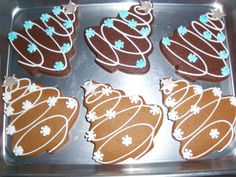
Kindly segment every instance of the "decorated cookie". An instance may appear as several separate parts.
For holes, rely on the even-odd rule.
[[[230,73],[230,70],[225,61],[229,58],[229,51],[225,45],[226,37],[223,31],[225,27],[223,20],[222,22],[223,13],[216,9],[211,11],[211,12],[200,16],[197,20],[193,21],[187,27],[181,26],[177,28],[174,32],[172,37],[165,37],[161,40],[160,45],[161,50],[166,59],[175,67],[177,74],[190,81],[202,80],[205,81],[218,82],[223,80],[227,78]]]
[[[115,90],[108,84],[99,84],[93,81],[88,81],[83,85],[84,91],[85,89],[84,105],[87,109],[86,119],[91,125],[89,130],[85,136],[86,140],[93,143],[95,145],[93,155],[93,159],[98,162],[104,164],[108,164],[121,162],[129,158],[139,159],[141,157],[153,148],[153,140],[157,133],[161,125],[163,117],[163,113],[161,107],[157,105],[147,105],[142,97],[136,95],[130,96],[126,96],[124,92],[120,90]]]
[[[3,86],[6,90],[3,94],[3,99],[6,104],[5,109],[5,113],[9,118],[9,123],[6,129],[6,134],[12,136],[12,149],[15,156],[28,157],[34,157],[43,153],[44,152],[53,153],[59,150],[68,140],[68,135],[69,131],[76,120],[79,113],[79,103],[75,98],[62,96],[62,95],[58,89],[51,87],[41,87],[37,84],[33,83],[27,78],[18,79],[14,77],[6,77]]]
[[[138,74],[142,74],[147,73],[150,68],[150,64],[148,58],[154,48],[149,38],[152,32],[151,25],[154,22],[152,3],[148,1],[142,2],[141,0],[141,4],[133,6],[128,10],[121,10],[117,17],[106,18],[102,20],[99,26],[88,27],[85,31],[85,38],[89,46],[96,56],[96,63],[109,72],[114,72],[118,70],[127,73]]]
[[[163,95],[163,101],[168,109],[168,118],[174,122],[173,131],[173,137],[181,143],[180,149],[180,153],[183,158],[187,160],[201,159],[216,151],[220,152],[226,148],[230,144],[234,137],[234,128],[236,117],[236,98],[231,96],[222,96],[222,92],[220,88],[212,88],[204,89],[200,86],[196,85],[191,85],[185,80],[174,81],[171,79],[165,79],[161,81],[161,88]]]
[[[18,61],[21,66],[31,74],[35,75],[39,73],[43,73],[56,76],[63,76],[69,74],[71,71],[70,59],[74,56],[75,52],[73,45],[73,41],[76,36],[76,28],[78,25],[78,10],[76,5],[70,1],[70,3],[62,7],[58,6],[54,7],[50,13],[45,13],[41,14],[40,18],[36,20],[27,20],[23,23],[24,28],[19,30],[13,31],[8,34],[8,39],[14,50],[18,53],[19,57]]]

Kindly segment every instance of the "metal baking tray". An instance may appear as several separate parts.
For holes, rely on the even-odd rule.
[[[130,5],[137,4],[139,0],[73,0],[80,5],[79,25],[77,39],[75,43],[76,55],[72,61],[72,73],[66,77],[55,77],[44,75],[34,77],[30,75],[17,64],[18,59],[16,54],[9,45],[7,39],[7,35],[10,30],[20,28],[25,20],[39,18],[40,14],[44,12],[50,11],[53,6],[69,3],[68,1],[56,0],[0,0],[0,20],[1,24],[0,31],[1,82],[3,82],[4,76],[14,74],[18,77],[28,77],[34,82],[39,82],[46,86],[54,86],[58,88],[67,96],[73,96],[77,97],[81,105],[81,112],[76,123],[70,133],[70,141],[60,150],[56,154],[52,155],[46,153],[35,158],[31,158],[27,159],[14,157],[11,151],[9,138],[3,133],[8,122],[7,118],[3,114],[3,102],[0,106],[1,148],[0,176],[38,176],[42,175],[49,176],[91,176],[95,175],[106,176],[142,175],[185,176],[216,175],[236,174],[236,159],[234,158],[236,150],[236,141],[232,142],[226,150],[220,153],[214,153],[206,159],[202,160],[189,162],[182,160],[179,154],[179,143],[171,137],[172,123],[165,117],[161,128],[155,140],[155,147],[147,154],[138,161],[129,160],[124,163],[115,165],[100,165],[95,163],[92,159],[93,145],[84,139],[84,134],[88,130],[89,126],[85,119],[86,109],[82,106],[83,102],[83,91],[80,86],[87,80],[92,79],[102,83],[108,83],[112,84],[113,88],[124,90],[127,94],[135,94],[142,95],[146,102],[152,104],[162,104],[161,95],[159,89],[159,83],[160,79],[172,76],[173,79],[181,79],[175,73],[173,68],[162,55],[159,48],[159,42],[162,37],[172,35],[173,30],[181,25],[186,25],[196,18],[200,15],[210,11],[210,9],[217,7],[223,9],[227,16],[225,17],[227,41],[230,52],[230,57],[229,64],[232,70],[230,77],[226,80],[217,84],[197,81],[196,83],[206,88],[215,86],[220,87],[225,95],[235,95],[236,63],[236,0],[153,0],[155,21],[153,25],[153,33],[151,40],[154,45],[154,50],[150,57],[151,69],[146,75],[131,75],[118,72],[112,74],[105,71],[94,62],[95,56],[88,47],[83,37],[84,29],[90,26],[99,25],[101,19],[105,17],[111,17],[116,16],[121,9],[128,9]]]

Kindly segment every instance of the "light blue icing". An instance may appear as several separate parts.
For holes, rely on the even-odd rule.
[[[218,33],[217,36],[217,40],[221,42],[224,42],[226,38],[224,34],[222,33]]]
[[[44,14],[42,14],[40,18],[42,22],[48,22],[50,18],[50,16],[46,13]]]
[[[60,6],[56,6],[54,7],[53,7],[52,11],[54,15],[59,15],[61,13],[62,9],[61,10]]]
[[[17,39],[17,33],[13,31],[8,34],[8,39],[11,41],[13,41]]]
[[[25,26],[23,27],[27,30],[32,29],[33,25],[33,22],[29,20],[27,21],[25,21],[23,26]]]
[[[150,33],[150,31],[148,27],[142,27],[140,31],[140,34],[145,37],[149,35]]]
[[[124,48],[124,42],[121,40],[117,40],[116,42],[115,40],[114,46],[115,48],[120,49]]]
[[[73,22],[70,20],[66,20],[63,24],[63,26],[67,29],[74,27],[73,26]]]
[[[209,40],[213,37],[212,36],[211,32],[208,31],[204,31],[203,34],[204,38],[208,40]]]
[[[109,28],[113,27],[113,20],[111,19],[106,19],[104,22],[104,26]]]
[[[128,21],[128,26],[133,29],[137,27],[137,21],[136,21],[133,19],[132,19]]]
[[[140,59],[136,61],[136,67],[142,69],[140,68],[144,68],[146,65],[146,61],[144,59]]]
[[[61,61],[57,61],[56,63],[55,61],[54,68],[56,71],[60,71],[64,70],[64,65]]]
[[[186,27],[182,26],[181,25],[178,29],[178,33],[183,36],[184,35],[188,32],[187,31]]]
[[[230,71],[228,67],[226,66],[222,68],[221,69],[221,74],[224,76],[228,76],[230,73]]]
[[[204,14],[203,16],[202,14],[199,18],[199,21],[203,23],[204,24],[205,24],[209,21],[208,16]]]
[[[227,59],[229,57],[229,53],[224,50],[223,50],[219,52],[221,58],[223,59]]]
[[[48,36],[52,36],[55,32],[55,28],[50,26],[46,29],[46,33]]]
[[[34,43],[30,43],[28,46],[27,50],[29,53],[33,53],[36,52],[37,48],[37,47]]]
[[[71,48],[70,44],[68,43],[64,43],[61,47],[62,52],[65,53],[69,52]]]
[[[198,60],[198,58],[195,54],[191,53],[188,55],[188,58],[189,62],[194,63]]]
[[[95,36],[95,30],[91,29],[93,28],[88,28],[90,29],[87,29],[85,35],[89,38],[91,38]]]
[[[166,47],[171,45],[171,41],[170,41],[169,37],[163,37],[162,41],[162,45],[163,43]]]
[[[126,19],[124,18],[128,17],[129,14],[128,11],[124,10],[122,10],[119,12],[119,16],[123,19]]]

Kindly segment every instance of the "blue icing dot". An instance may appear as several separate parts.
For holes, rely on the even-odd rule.
[[[224,42],[226,38],[224,34],[222,33],[218,33],[217,36],[217,40],[221,42]]]
[[[71,47],[69,43],[64,43],[61,47],[61,51],[64,53],[66,53],[70,51]]]
[[[224,76],[228,76],[230,73],[230,71],[228,67],[226,66],[222,68],[221,69],[221,74]]]
[[[113,20],[111,19],[106,19],[104,22],[104,26],[109,28],[113,27]]]
[[[124,42],[121,40],[117,40],[117,42],[116,40],[114,44],[115,48],[120,49],[124,48]]]
[[[227,59],[229,56],[228,52],[227,52],[224,50],[223,50],[219,52],[221,58],[223,59]]]
[[[54,15],[59,15],[61,13],[62,9],[61,10],[60,6],[56,6],[54,7],[53,7],[52,11]]]
[[[25,27],[23,28],[27,29],[25,30],[32,29],[33,25],[33,22],[29,20],[27,21],[25,21],[23,26]]]
[[[95,30],[94,30],[91,28],[90,28],[86,30],[85,35],[89,38],[91,38],[95,36]]]
[[[46,29],[46,33],[48,36],[52,36],[55,32],[55,28],[50,26]]]
[[[202,15],[199,17],[199,21],[203,23],[204,24],[206,24],[209,20],[207,15]]]
[[[123,19],[126,19],[124,18],[128,17],[129,14],[128,11],[124,10],[122,10],[119,12],[119,16]]]
[[[162,45],[163,43],[166,47],[171,45],[171,42],[169,38],[168,37],[164,37],[162,40]]]
[[[132,19],[128,21],[128,26],[133,29],[137,27],[137,22],[133,19]]]
[[[211,32],[208,31],[204,31],[203,34],[204,38],[208,40],[209,40],[213,37],[212,36]]]
[[[198,60],[197,56],[195,54],[191,53],[188,55],[188,58],[189,62],[194,63]]]
[[[33,53],[36,52],[37,48],[37,47],[34,43],[30,43],[28,46],[27,50],[29,53]]]
[[[71,20],[66,20],[63,24],[63,26],[67,29],[74,27],[73,26],[73,24]]]
[[[182,26],[181,25],[178,29],[178,33],[183,36],[184,35],[188,32],[187,31],[186,27]]]
[[[136,61],[136,67],[141,69],[145,67],[146,65],[146,61],[144,59],[140,59]]]
[[[17,39],[17,33],[12,31],[12,33],[11,31],[8,35],[8,39],[11,41],[13,41]]]
[[[61,61],[57,61],[56,63],[55,61],[54,68],[56,71],[60,71],[64,70],[64,65]]]
[[[50,16],[46,13],[44,14],[42,14],[40,18],[42,22],[48,22],[50,18]]]
[[[150,31],[148,27],[142,27],[140,31],[140,34],[145,37],[149,35],[150,33]]]

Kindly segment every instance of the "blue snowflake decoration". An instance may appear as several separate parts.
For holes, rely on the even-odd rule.
[[[25,21],[23,26],[25,26],[23,27],[27,30],[32,29],[33,25],[33,22],[29,20],[27,21]]]
[[[124,42],[121,40],[117,40],[116,42],[115,40],[114,46],[115,48],[120,49],[124,48]]]
[[[229,57],[229,53],[227,51],[223,50],[219,52],[220,58],[223,59],[227,59]]]
[[[42,22],[48,22],[50,18],[50,16],[46,13],[44,14],[42,14],[40,18]]]
[[[66,20],[63,24],[63,26],[67,29],[74,27],[73,26],[73,22],[70,20]]]
[[[204,24],[206,24],[209,20],[207,15],[202,15],[199,17],[199,21]]]
[[[27,50],[29,53],[33,53],[36,52],[37,48],[37,47],[34,43],[30,43],[28,46]]]
[[[90,28],[86,30],[85,35],[89,38],[91,38],[95,36],[95,30],[94,30],[91,28]]]
[[[198,60],[198,58],[195,54],[191,53],[188,55],[188,58],[189,62],[194,63]]]
[[[203,33],[203,37],[208,40],[209,40],[213,37],[212,36],[211,32],[207,31],[204,31]]]
[[[66,53],[70,51],[71,47],[69,43],[64,43],[61,47],[61,51],[64,53]]]
[[[56,71],[60,71],[64,70],[64,65],[61,61],[57,61],[56,63],[55,61],[54,68]]]
[[[228,76],[230,73],[230,71],[228,67],[226,66],[222,68],[221,69],[221,74],[224,76]]]
[[[166,47],[171,45],[171,41],[170,41],[169,37],[164,37],[162,40],[162,44],[166,46]]]
[[[181,26],[178,28],[178,32],[180,36],[181,35],[184,36],[187,32],[187,28],[183,26]]]
[[[144,59],[140,59],[136,61],[136,67],[141,69],[145,67],[146,65],[146,61]]]
[[[48,36],[52,36],[55,32],[55,28],[50,26],[46,29],[46,33]]]
[[[56,6],[54,7],[53,7],[52,11],[54,15],[59,15],[61,13],[62,9],[61,10],[60,6]]]
[[[119,16],[123,19],[125,19],[127,16],[128,18],[129,12],[126,10],[122,10],[119,12]]]
[[[13,41],[17,39],[17,33],[13,31],[8,34],[8,39],[11,41]]]
[[[131,29],[135,29],[137,26],[137,21],[136,21],[133,19],[132,19],[128,21],[128,25]]]
[[[111,19],[106,19],[104,22],[104,26],[109,28],[113,27],[114,23],[113,25],[113,20]]]
[[[150,31],[148,27],[142,27],[140,31],[140,34],[145,37],[147,37],[150,33]]]
[[[226,39],[225,35],[222,33],[218,33],[217,36],[217,40],[221,42],[224,42]]]

